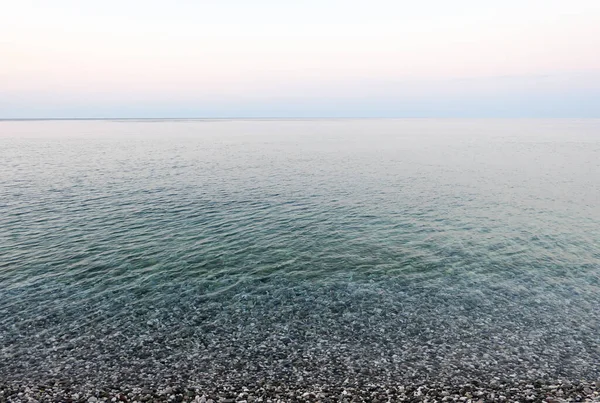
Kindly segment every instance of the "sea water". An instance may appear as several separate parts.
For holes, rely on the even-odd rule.
[[[600,120],[527,120],[325,119],[321,120],[150,120],[0,121],[0,380],[31,380],[66,379],[75,382],[210,382],[275,380],[296,383],[446,379],[596,379],[600,374]]]

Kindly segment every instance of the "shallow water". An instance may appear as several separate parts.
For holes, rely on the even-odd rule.
[[[590,379],[600,378],[600,120],[373,120],[295,120],[68,121],[0,122],[0,379],[156,382],[174,380],[201,382],[280,380],[290,382],[336,382],[358,379],[362,382],[419,379],[559,378]]]

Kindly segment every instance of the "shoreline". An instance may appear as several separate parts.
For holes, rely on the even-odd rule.
[[[111,402],[192,402],[196,403],[241,402],[390,402],[400,401],[421,402],[459,402],[463,403],[502,402],[544,402],[551,403],[574,402],[600,402],[600,380],[594,382],[580,381],[517,381],[505,383],[494,380],[486,384],[475,381],[468,383],[450,383],[426,382],[353,385],[292,385],[273,382],[250,385],[236,384],[227,384],[201,387],[197,385],[176,385],[157,387],[139,387],[128,385],[116,385],[101,387],[95,387],[91,385],[72,385],[62,382],[50,382],[38,385],[16,382],[0,383],[0,402],[85,402],[90,403]]]

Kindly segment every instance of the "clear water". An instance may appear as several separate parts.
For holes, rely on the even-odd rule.
[[[600,377],[600,120],[275,120],[71,121],[0,122],[0,380],[41,380],[63,378],[78,382],[255,381],[270,379],[292,382],[384,381],[410,379],[569,378],[583,379]]]

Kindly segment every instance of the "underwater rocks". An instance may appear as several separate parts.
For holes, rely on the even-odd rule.
[[[228,292],[207,298],[193,287],[185,293],[158,294],[151,304],[137,299],[88,302],[32,315],[17,304],[6,307],[2,314],[13,320],[0,327],[0,383],[14,382],[37,385],[64,379],[74,384],[109,385],[116,382],[144,386],[195,384],[203,386],[242,380],[251,385],[263,381],[299,385],[339,384],[347,379],[349,383],[400,384],[434,380],[450,384],[465,383],[475,379],[485,384],[495,377],[512,381],[523,379],[561,379],[594,381],[600,378],[600,308],[600,301],[592,305],[581,303],[567,305],[561,300],[539,304],[510,294],[444,293],[444,289],[408,288],[399,284],[336,284],[317,286],[280,282],[266,285],[261,294],[255,288],[232,287]]]
[[[566,305],[559,300],[538,305],[510,294],[444,293],[443,289],[409,288],[392,284],[334,284],[317,287],[282,283],[271,284],[263,294],[240,288],[208,298],[199,293],[171,294],[172,301],[163,295],[152,304],[136,304],[134,299],[104,306],[87,305],[64,309],[24,320],[18,320],[0,329],[0,401],[134,402],[169,401],[278,401],[439,401],[469,403],[484,401],[514,402],[598,400],[596,380],[600,380],[599,324],[600,310],[584,304]],[[9,316],[19,318],[16,305]]]

